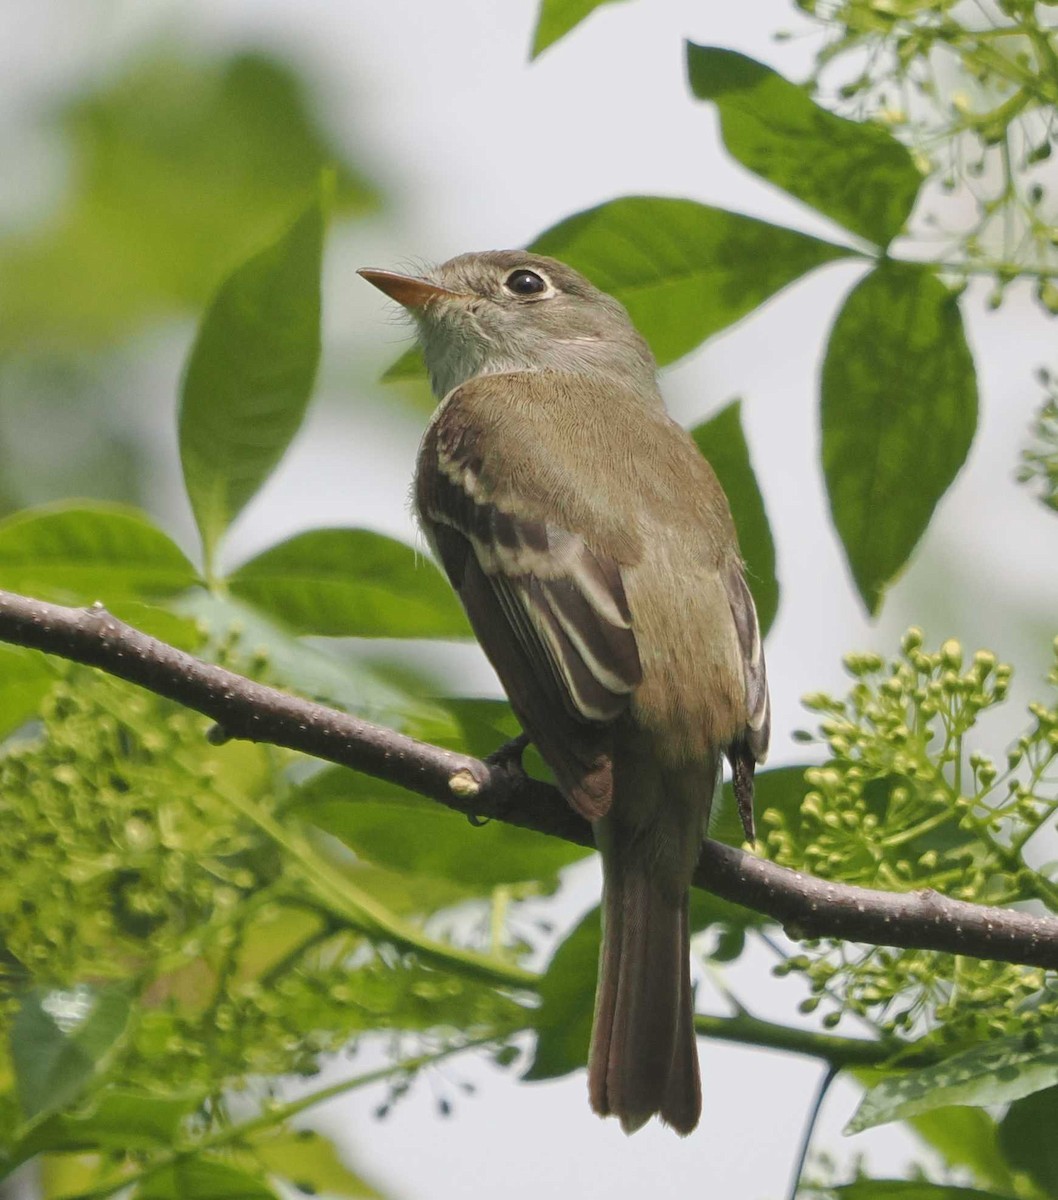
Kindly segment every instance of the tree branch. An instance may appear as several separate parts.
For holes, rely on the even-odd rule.
[[[484,761],[426,744],[352,716],[257,683],[171,647],[122,623],[100,606],[71,609],[0,591],[0,639],[99,668],[213,718],[230,737],[280,745],[398,784],[471,817],[495,819],[585,845],[593,845],[591,827],[568,806],[554,788],[525,776],[514,756],[498,753]],[[780,867],[734,848],[706,840],[695,876],[696,885],[775,919],[794,937],[831,937],[876,944],[934,950],[1058,969],[1058,918],[955,901],[931,891],[897,894],[834,883]]]
[[[942,1056],[935,1047],[924,1047],[909,1051],[907,1043],[878,1038],[847,1037],[810,1029],[784,1025],[762,1019],[742,1010],[731,1017],[694,1013],[695,1033],[709,1039],[773,1050],[815,1058],[837,1070],[861,1067],[891,1065],[897,1058],[901,1067],[921,1067],[935,1064]]]

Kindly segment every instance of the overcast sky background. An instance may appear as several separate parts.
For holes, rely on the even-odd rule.
[[[63,148],[40,133],[39,116],[51,98],[76,85],[104,78],[144,46],[166,38],[209,53],[257,46],[296,66],[312,88],[323,121],[392,200],[377,217],[335,231],[326,268],[325,353],[317,399],[306,426],[268,489],[241,518],[230,552],[239,559],[291,532],[319,524],[361,524],[413,540],[406,494],[423,420],[370,383],[407,343],[383,298],[354,275],[357,265],[390,266],[472,250],[524,244],[555,221],[606,199],[636,193],[684,196],[831,236],[828,224],[726,158],[710,107],[691,101],[683,76],[683,39],[733,47],[803,79],[819,44],[814,37],[775,43],[774,32],[806,28],[790,4],[777,0],[712,5],[690,0],[654,0],[607,6],[532,66],[527,61],[536,0],[129,0],[5,0],[0,24],[0,221],[29,225],[62,184]],[[807,723],[798,698],[807,691],[844,688],[840,656],[853,648],[892,652],[908,623],[923,624],[932,643],[957,635],[972,649],[987,645],[1022,668],[1017,698],[1036,692],[1054,625],[1058,577],[1054,522],[1012,478],[1039,393],[1032,369],[1054,357],[1056,327],[1016,288],[998,313],[985,311],[986,285],[971,289],[963,306],[981,383],[983,419],[970,459],[877,623],[869,623],[848,578],[829,520],[818,464],[817,389],[821,350],[837,307],[864,268],[840,263],[816,273],[664,374],[664,389],[674,414],[694,424],[738,396],[777,546],[782,602],[767,648],[773,693],[775,765],[801,758],[789,731]],[[702,1042],[704,1113],[701,1129],[685,1142],[655,1125],[630,1139],[589,1114],[584,1077],[523,1087],[485,1065],[457,1059],[435,1084],[421,1083],[384,1123],[370,1119],[384,1089],[334,1102],[311,1116],[388,1195],[407,1198],[605,1196],[620,1200],[654,1193],[771,1200],[783,1195],[818,1065]],[[125,348],[123,382],[113,401],[157,451],[156,511],[189,548],[193,529],[177,473],[172,405],[193,324],[169,322]],[[912,1141],[893,1130],[842,1140],[855,1089],[838,1085],[827,1102],[816,1144],[846,1155],[866,1150],[880,1172],[898,1174],[912,1153]],[[735,992],[759,1014],[789,1021],[802,987],[772,980],[764,951],[749,955],[732,976]],[[559,917],[571,922],[597,898],[598,872],[590,865],[573,873]],[[495,687],[478,652],[460,648],[440,656],[461,671],[469,692]],[[479,1085],[446,1122],[435,1115],[438,1095],[456,1096],[442,1079]],[[995,749],[1020,719],[1013,703],[989,739]],[[706,984],[704,1007],[723,1012],[723,1000]],[[363,1067],[363,1054],[354,1067],[335,1063],[329,1079]],[[379,408],[389,397],[391,418],[380,425]]]

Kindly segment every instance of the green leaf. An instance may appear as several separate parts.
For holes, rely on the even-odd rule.
[[[133,1193],[134,1200],[276,1200],[276,1194],[261,1178],[223,1162],[200,1155],[183,1158],[151,1174]]]
[[[1009,1103],[1058,1084],[1058,1029],[1046,1028],[1039,1034],[1031,1037],[1020,1035],[997,1038],[954,1055],[940,1063],[914,1071],[890,1075],[869,1089],[845,1131],[851,1133],[952,1105],[981,1107]]]
[[[418,693],[395,685],[370,664],[330,651],[324,652],[296,638],[239,600],[197,590],[180,598],[178,610],[200,622],[210,632],[212,642],[230,644],[233,651],[247,659],[261,655],[267,662],[268,682],[328,704],[335,705],[368,720],[432,742],[458,731],[456,721],[444,705],[428,702]]]
[[[454,907],[465,902],[475,894],[473,890],[447,880],[385,869],[360,860],[345,869],[352,881],[362,894],[369,895],[395,915],[418,917]]]
[[[75,497],[91,497],[93,502],[133,503],[158,493],[154,470],[147,468],[144,431],[115,398],[116,376],[130,351],[133,358],[152,353],[144,346],[120,352],[114,357],[64,350],[57,345],[35,348],[20,345],[5,353],[0,332],[0,358],[3,362],[2,388],[3,428],[0,447],[0,517],[23,508]],[[2,273],[3,241],[0,236],[0,269]]]
[[[767,515],[753,469],[741,423],[741,401],[735,401],[710,420],[694,428],[691,433],[700,451],[713,468],[729,500],[734,518],[742,554],[746,562],[746,576],[754,598],[762,635],[766,636],[776,614],[779,598],[779,586],[775,572],[775,551]]]
[[[587,276],[597,287],[621,300],[662,366],[682,357],[711,335],[739,320],[781,289],[816,267],[856,253],[819,239],[732,212],[681,199],[653,197],[624,197],[569,217],[535,239],[532,250],[557,257]]]
[[[113,505],[79,507],[62,505],[22,511],[0,523],[0,576],[6,588],[41,599],[70,604],[132,600],[149,601],[171,597],[191,587],[199,580],[193,567],[176,545],[137,510]]]
[[[10,1029],[10,1051],[19,1103],[26,1121],[35,1123],[77,1099],[98,1072],[102,1071],[126,1028],[130,1012],[130,997],[124,988],[80,985],[68,990],[34,989],[22,998]]]
[[[316,106],[295,72],[259,53],[243,53],[225,60],[206,62],[165,56],[143,61],[116,78],[108,71],[104,88],[76,98],[60,115],[61,135],[71,154],[69,194],[36,231],[20,230],[0,243],[0,347],[23,347],[37,339],[55,345],[94,345],[124,337],[165,313],[197,309],[236,264],[273,237],[316,186],[322,167],[337,168],[336,210],[355,213],[375,207],[377,198],[315,116]]]
[[[918,1137],[940,1154],[949,1168],[967,1168],[973,1172],[977,1183],[1010,1190],[1014,1187],[1009,1165],[1004,1159],[997,1137],[997,1124],[982,1108],[952,1107],[930,1111],[908,1119],[908,1123]]]
[[[863,1179],[851,1184],[826,1189],[827,1194],[849,1200],[1010,1200],[1010,1193],[1000,1193],[927,1182],[896,1179]]]
[[[523,1077],[530,1081],[549,1079],[564,1075],[586,1064],[592,1026],[601,934],[600,910],[596,906],[585,916],[558,947],[539,985],[541,1004],[532,1016],[537,1035],[534,1059]]]
[[[45,1155],[38,1164],[41,1200],[67,1200],[72,1196],[91,1191],[100,1181],[99,1163],[85,1155]]]
[[[448,748],[483,758],[495,751],[506,742],[518,736],[523,731],[507,700],[491,699],[477,697],[463,698],[451,697],[440,701],[453,717],[458,729],[458,737],[440,741]]]
[[[999,1145],[1013,1169],[1026,1172],[1048,1197],[1058,1197],[1058,1143],[1050,1135],[1058,1121],[1058,1087],[1050,1087],[1014,1101],[997,1128]]]
[[[385,371],[381,377],[382,382],[389,383],[412,381],[420,379],[427,372],[421,349],[418,345],[413,345],[408,349]]]
[[[708,956],[715,961],[732,961],[742,953],[745,930],[760,929],[774,923],[770,917],[738,904],[725,900],[699,888],[692,888],[690,895],[690,907],[689,920],[692,933],[710,929],[716,934],[718,942]]]
[[[135,600],[117,599],[107,605],[108,609],[115,617],[139,630],[172,646],[195,654],[201,650],[204,639],[202,631],[196,623],[169,610]]]
[[[486,893],[496,886],[530,880],[552,886],[560,869],[588,855],[588,849],[497,821],[473,828],[465,816],[393,785],[339,768],[329,768],[312,777],[293,795],[290,811],[338,838],[370,863],[410,874],[443,879],[459,884],[468,895]]]
[[[184,1120],[200,1104],[201,1096],[158,1096],[109,1089],[93,1100],[90,1110],[82,1115],[55,1114],[36,1126],[24,1140],[14,1147],[11,1158],[17,1164],[37,1154],[48,1153],[90,1152],[96,1150],[121,1152],[166,1150],[171,1147]]]
[[[409,546],[378,533],[355,529],[324,529],[305,532],[271,548],[238,569],[229,580],[230,592],[282,621],[297,633],[335,636],[460,638],[472,636],[468,622],[449,584],[431,562]]]
[[[381,376],[381,383],[396,385],[391,389],[411,411],[430,414],[436,409],[438,402],[432,391],[428,378],[424,359],[420,348],[416,344],[398,358]]]
[[[37,712],[40,702],[54,683],[55,677],[47,656],[40,652],[16,646],[0,645],[0,739],[22,724]]]
[[[324,1193],[329,1196],[346,1197],[356,1200],[379,1200],[380,1192],[345,1165],[333,1143],[322,1134],[309,1130],[289,1130],[251,1144],[252,1153],[266,1170],[287,1180],[302,1193],[312,1196]]]
[[[867,275],[848,296],[831,333],[822,372],[822,460],[833,518],[859,591],[870,613],[878,612],[884,590],[904,566],[929,523],[934,508],[963,465],[976,431],[978,403],[975,372],[956,299],[925,267],[890,262]]]
[[[724,142],[731,155],[753,172],[856,233],[883,247],[905,227],[923,179],[909,151],[880,125],[850,121],[825,110],[812,101],[803,87],[793,84],[768,67],[735,51],[686,43],[690,87],[697,98],[717,103]]]
[[[277,241],[242,264],[222,284],[206,314],[193,347],[183,383],[179,423],[180,450],[187,490],[201,535],[207,565],[222,534],[270,474],[300,426],[309,400],[320,353],[320,276],[324,227],[323,199],[321,195]]]
[[[550,46],[562,38],[585,19],[596,9],[615,0],[541,0],[539,14],[534,32],[530,58],[534,59]]]

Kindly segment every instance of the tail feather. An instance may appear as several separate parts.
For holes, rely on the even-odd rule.
[[[698,1052],[694,1024],[693,998],[689,970],[689,897],[685,896],[681,908],[681,980],[676,1032],[671,1069],[661,1112],[662,1119],[682,1135],[689,1134],[696,1126],[700,1117],[702,1102]]]
[[[651,871],[649,856],[623,853],[615,845],[605,856],[603,939],[589,1069],[589,1089],[592,1106],[599,1115],[618,1115],[625,1132],[632,1133],[656,1113],[683,1135],[690,1132],[697,1123],[702,1105],[689,973],[688,893]]]

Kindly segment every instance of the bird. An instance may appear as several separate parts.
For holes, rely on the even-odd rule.
[[[603,866],[602,937],[588,1068],[590,1106],[632,1134],[655,1115],[682,1136],[695,1129],[701,1114],[700,1070],[694,1032],[688,914],[690,889],[725,755],[748,839],[752,840],[752,772],[768,751],[770,704],[761,635],[727,497],[692,438],[665,410],[653,354],[619,301],[555,258],[520,250],[463,253],[420,275],[363,267],[358,273],[411,314],[438,406],[423,436],[415,473],[414,504],[419,521],[527,735],[549,767],[566,802],[591,823]]]

